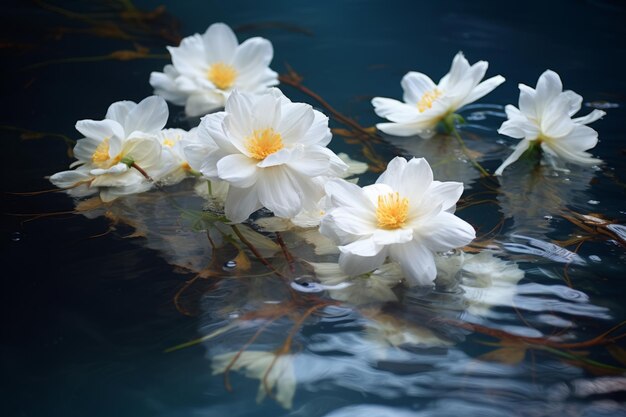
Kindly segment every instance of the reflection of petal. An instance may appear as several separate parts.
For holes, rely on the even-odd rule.
[[[471,165],[464,154],[458,143],[454,138],[446,136],[438,137],[432,140],[425,140],[417,137],[407,138],[403,138],[388,136],[384,138],[397,147],[404,150],[407,156],[423,157],[427,160],[432,162],[431,167],[435,178],[440,181],[456,181],[463,182],[466,189],[475,181],[480,177],[480,173]],[[493,144],[484,143],[487,141],[482,141],[471,144],[471,148],[477,152],[479,156],[493,151]]]
[[[513,218],[514,228],[518,233],[528,234],[532,236],[540,236],[551,229],[550,222],[546,221],[546,216],[558,215],[565,205],[573,201],[586,201],[590,198],[585,196],[584,192],[588,187],[595,171],[589,168],[573,166],[571,171],[567,173],[557,173],[552,169],[546,166],[532,167],[527,163],[521,161],[508,167],[505,175],[498,177],[501,185],[497,199],[506,218]]]
[[[366,328],[368,338],[385,346],[397,347],[405,345],[422,346],[432,347],[435,346],[450,346],[452,342],[441,339],[426,327],[421,327],[408,322],[399,320],[392,316],[387,314],[376,314],[367,321]]]
[[[502,260],[487,252],[483,252],[476,255],[462,252],[458,254],[437,256],[436,261],[438,269],[438,283],[448,283],[456,279],[460,271],[460,286],[464,291],[463,296],[467,305],[467,311],[475,315],[487,316],[489,308],[496,306],[512,306],[514,297],[517,293],[517,283],[524,277],[524,273],[515,263]]]
[[[537,239],[517,234],[514,234],[510,236],[521,243],[512,242],[503,244],[504,249],[514,253],[529,254],[542,257],[556,262],[565,263],[571,263],[580,265],[584,265],[585,261],[577,254],[567,249],[552,243]]]
[[[257,398],[257,402],[261,402],[267,394],[271,396],[275,388],[275,398],[277,402],[287,409],[291,408],[296,386],[296,381],[293,363],[293,356],[289,354],[279,355],[270,352],[262,351],[245,351],[240,354],[237,352],[233,352],[217,355],[212,358],[212,367],[214,375],[225,372],[227,368],[234,358],[239,355],[230,368],[236,371],[240,370],[244,372],[246,377],[261,380],[259,387]]]

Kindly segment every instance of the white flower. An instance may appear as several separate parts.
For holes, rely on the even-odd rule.
[[[163,158],[165,162],[163,172],[158,176],[158,180],[162,183],[170,185],[175,184],[190,176],[193,171],[186,158],[184,151],[184,146],[197,143],[197,128],[193,128],[189,132],[182,129],[164,129],[157,133],[157,138],[162,146]]]
[[[520,83],[519,110],[510,104],[505,107],[508,119],[503,124],[497,132],[518,139],[522,139],[513,152],[496,171],[494,175],[501,175],[504,169],[515,161],[532,145],[540,145],[543,152],[552,158],[561,158],[567,162],[585,165],[601,163],[599,159],[593,158],[586,150],[593,148],[597,142],[597,132],[586,125],[601,118],[606,112],[597,109],[585,116],[571,119],[581,109],[582,97],[570,90],[564,91],[560,77],[553,71],[547,70],[539,78],[535,89]]]
[[[70,195],[77,196],[86,196],[100,191],[100,196],[103,201],[110,201],[122,195],[132,194],[148,190],[152,185],[140,172],[130,167],[133,162],[149,174],[156,176],[163,170],[161,146],[156,137],[167,121],[168,115],[167,103],[156,95],[145,99],[138,104],[130,101],[122,101],[114,103],[110,106],[103,121],[83,120],[77,122],[76,129],[86,137],[79,140],[74,148],[74,154],[78,160],[71,164],[70,168],[79,166],[78,169],[56,173],[49,178],[51,182],[61,188],[67,188]]]
[[[426,160],[414,158],[408,162],[404,158],[396,157],[389,164],[386,171],[380,176],[375,184],[362,188],[343,180],[334,180],[327,183],[326,190],[331,200],[332,207],[321,222],[320,232],[340,243],[339,264],[346,273],[355,275],[374,270],[382,264],[388,256],[400,264],[409,285],[429,285],[436,278],[436,268],[432,253],[465,246],[475,237],[475,231],[469,224],[454,215],[455,205],[463,191],[462,183],[433,181],[432,171]]]
[[[449,72],[436,85],[427,75],[417,72],[410,72],[405,75],[401,82],[404,93],[403,102],[388,98],[376,97],[372,101],[376,114],[392,122],[376,124],[378,129],[389,134],[399,136],[407,136],[418,135],[425,138],[433,137],[437,124],[464,106],[477,100],[488,94],[506,80],[502,76],[498,75],[481,82],[488,68],[488,62],[480,61],[470,66],[466,59],[460,51],[454,58]]]
[[[246,351],[242,352],[234,352],[217,355],[212,358],[212,367],[214,375],[225,372],[229,364],[236,358],[230,369],[235,371],[244,370],[246,377],[260,380],[259,388],[257,396],[257,402],[261,402],[267,394],[271,394],[275,388],[275,393],[274,397],[279,404],[288,409],[291,408],[296,386],[296,379],[293,361],[294,357],[290,354],[277,354],[265,351]]]
[[[150,84],[155,88],[155,93],[176,104],[185,106],[185,111],[188,116],[201,116],[224,106],[226,100],[234,89],[254,93],[262,93],[270,87],[278,84],[277,73],[270,69],[269,65],[273,57],[273,49],[269,40],[258,37],[251,38],[239,45],[236,36],[228,26],[222,23],[215,23],[209,27],[203,35],[197,34],[183,39],[179,47],[168,47],[173,65],[166,65],[163,73],[153,72],[150,77]]]
[[[327,146],[332,136],[328,126],[328,118],[307,104],[290,102],[277,88],[261,95],[233,92],[226,103],[225,111],[203,117],[198,133],[199,145],[191,145],[184,148],[191,167],[210,179],[219,179],[229,183],[229,190],[225,205],[226,216],[233,222],[242,222],[261,207],[266,207],[280,217],[291,218],[304,208],[316,206],[320,185],[312,179],[319,176],[336,176],[348,168]]]

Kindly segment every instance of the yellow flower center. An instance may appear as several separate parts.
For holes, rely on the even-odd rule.
[[[417,104],[418,109],[421,113],[431,108],[433,104],[436,100],[438,98],[442,95],[442,92],[436,88],[432,90],[425,92],[422,96]]]
[[[386,229],[397,229],[403,227],[405,224],[408,216],[409,206],[409,202],[407,198],[400,197],[398,191],[384,195],[378,196],[378,201],[376,211],[376,215],[379,228]]]
[[[97,165],[101,165],[108,161],[109,157],[109,138],[105,138],[102,142],[99,143],[96,149],[92,155],[92,162]]]
[[[263,160],[269,155],[274,153],[284,148],[284,145],[280,134],[270,127],[265,129],[261,129],[255,130],[251,136],[246,141],[245,145],[252,157],[258,160]]]
[[[221,62],[218,62],[210,66],[207,73],[207,78],[218,88],[222,90],[226,90],[231,87],[234,83],[237,76],[237,71],[232,66],[225,64]]]
[[[170,147],[170,148],[174,146],[175,143],[174,140],[167,138],[163,141],[163,145]]]

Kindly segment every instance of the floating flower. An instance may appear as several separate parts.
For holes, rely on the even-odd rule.
[[[597,132],[586,125],[599,119],[605,115],[605,111],[595,110],[585,116],[572,119],[573,115],[581,109],[582,97],[570,90],[564,92],[559,74],[547,69],[539,78],[535,89],[520,83],[519,110],[510,104],[505,107],[508,118],[497,131],[501,134],[515,138],[522,139],[511,154],[496,171],[494,175],[501,175],[504,169],[515,161],[528,149],[538,145],[542,151],[552,159],[559,158],[574,164],[588,165],[600,163],[599,159],[594,158],[586,151],[594,147],[597,142]]]
[[[326,189],[331,201],[331,208],[321,221],[320,232],[341,244],[339,264],[347,274],[356,275],[377,269],[388,257],[400,264],[409,285],[428,285],[436,278],[436,269],[432,253],[448,250],[466,245],[475,237],[475,231],[469,224],[454,215],[455,205],[463,191],[462,183],[433,181],[432,171],[426,160],[414,158],[407,162],[404,158],[396,157],[389,164],[386,171],[380,176],[375,184],[362,188],[343,180],[334,180],[327,183]]]
[[[226,103],[225,111],[208,115],[202,120],[198,133],[200,144],[187,146],[185,151],[191,167],[210,179],[220,179],[230,184],[225,204],[225,214],[232,222],[242,222],[261,207],[265,207],[280,217],[291,218],[307,207],[314,208],[318,201],[314,199],[319,193],[314,178],[320,176],[335,177],[347,169],[346,164],[326,147],[332,136],[328,126],[328,118],[307,104],[290,102],[277,88],[263,95],[234,92]]]
[[[228,368],[235,371],[244,370],[246,377],[261,380],[257,396],[257,402],[261,402],[267,394],[271,396],[280,404],[285,408],[291,408],[296,386],[296,379],[293,361],[294,357],[290,354],[277,354],[265,351],[246,351],[242,352],[234,352],[217,355],[212,358],[212,367],[214,375],[226,372]],[[275,388],[275,394],[271,394]]]
[[[79,168],[54,174],[49,180],[58,187],[68,189],[69,194],[75,196],[84,196],[93,194],[99,191],[101,199],[106,202],[123,195],[138,193],[150,189],[152,185],[138,170],[130,168],[134,163],[151,176],[158,177],[164,169],[160,144],[157,138],[158,133],[164,126],[168,117],[167,103],[157,95],[145,99],[138,104],[131,101],[122,101],[114,103],[110,106],[103,121],[83,120],[77,122],[76,129],[86,137],[79,140],[74,148],[74,154],[78,160],[71,164],[70,168],[78,166]]]
[[[437,125],[462,107],[475,101],[488,94],[505,81],[504,77],[498,75],[481,82],[488,68],[488,62],[480,61],[470,66],[466,59],[460,51],[454,58],[449,72],[436,85],[427,75],[417,72],[410,72],[405,75],[401,82],[404,93],[403,102],[387,98],[376,97],[372,101],[376,114],[392,122],[376,124],[378,129],[391,135],[400,136],[407,136],[418,135],[427,139],[434,135]]]
[[[160,174],[159,182],[169,185],[175,184],[181,181],[185,178],[193,175],[194,171],[189,164],[184,153],[184,146],[193,144],[197,142],[197,128],[193,128],[189,132],[182,129],[165,129],[157,133],[157,137],[162,147],[163,157],[166,162],[167,168]]]
[[[268,68],[273,56],[272,44],[266,39],[258,37],[251,38],[240,44],[230,27],[222,23],[215,23],[209,27],[203,35],[197,34],[183,39],[179,47],[168,47],[174,65],[167,65],[162,73],[154,71],[150,77],[150,83],[158,94],[174,104],[185,105],[185,111],[188,116],[200,116],[223,107],[227,99],[233,90],[255,93],[263,93],[270,87],[278,84],[277,73]]]

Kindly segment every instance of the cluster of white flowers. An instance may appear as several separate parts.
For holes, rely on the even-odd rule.
[[[122,101],[114,103],[110,106],[103,120],[82,120],[77,122],[76,129],[86,137],[79,140],[74,148],[74,154],[77,160],[69,166],[76,169],[56,173],[50,177],[50,181],[58,187],[67,189],[70,195],[81,197],[99,193],[102,201],[109,202],[120,196],[143,192],[151,188],[153,184],[145,176],[158,180],[179,181],[189,174],[191,169],[180,153],[180,141],[193,137],[193,133],[177,129],[163,129],[168,119],[168,108],[164,98],[153,96],[145,99],[138,104],[131,101]],[[138,167],[142,172],[132,167]]]
[[[223,208],[227,218],[234,223],[244,222],[261,207],[272,211],[276,217],[299,227],[319,227],[320,238],[332,241],[339,253],[339,267],[346,277],[382,275],[370,272],[387,268],[400,271],[408,285],[430,285],[437,275],[436,254],[468,245],[475,237],[474,227],[453,214],[463,190],[463,183],[435,181],[429,164],[424,158],[394,158],[375,184],[362,187],[344,179],[351,174],[347,163],[327,147],[332,137],[326,116],[305,103],[293,103],[276,88],[277,74],[268,67],[274,54],[270,41],[256,37],[239,44],[233,31],[222,22],[211,25],[204,34],[184,38],[179,47],[169,47],[173,64],[151,74],[150,82],[157,94],[138,103],[123,101],[111,105],[103,121],[81,120],[75,128],[86,137],[78,141],[74,151],[77,160],[69,167],[74,169],[52,175],[50,181],[77,197],[98,193],[105,203],[120,196],[146,191],[156,183],[169,185],[194,175],[214,182],[224,194]],[[539,79],[536,90],[520,84],[519,108],[506,106],[508,119],[498,132],[521,140],[514,152],[495,173],[499,174],[533,144],[539,144],[546,155],[581,164],[599,163],[586,152],[597,143],[597,133],[585,125],[605,115],[597,110],[584,117],[571,119],[581,106],[582,97],[570,91],[563,92],[558,74],[547,70]],[[432,137],[441,123],[453,130],[458,110],[491,92],[505,80],[500,74],[482,82],[489,64],[483,60],[471,65],[460,51],[454,58],[449,72],[436,84],[423,73],[409,72],[402,80],[404,102],[377,97],[372,100],[376,113],[391,122],[376,125],[380,130],[391,135]],[[199,126],[189,131],[164,128],[168,118],[167,101],[184,106],[187,116],[203,116]]]
[[[549,69],[539,77],[536,90],[520,83],[519,109],[509,104],[505,108],[508,119],[497,132],[521,140],[513,152],[496,171],[494,175],[501,175],[504,169],[518,159],[527,149],[537,144],[554,167],[560,158],[565,162],[582,165],[594,165],[602,162],[586,152],[597,144],[597,132],[586,125],[601,118],[606,113],[596,109],[585,117],[571,118],[581,109],[582,97],[570,90],[564,91],[560,77]],[[460,51],[454,58],[449,72],[436,85],[427,75],[417,72],[408,72],[400,82],[404,92],[403,102],[387,98],[375,97],[372,101],[376,114],[391,122],[377,124],[377,128],[387,134],[404,137],[417,135],[425,139],[431,138],[436,132],[438,125],[442,124],[448,129],[453,129],[456,112],[489,93],[506,80],[498,75],[481,82],[488,67],[488,62],[480,61],[471,66]]]

